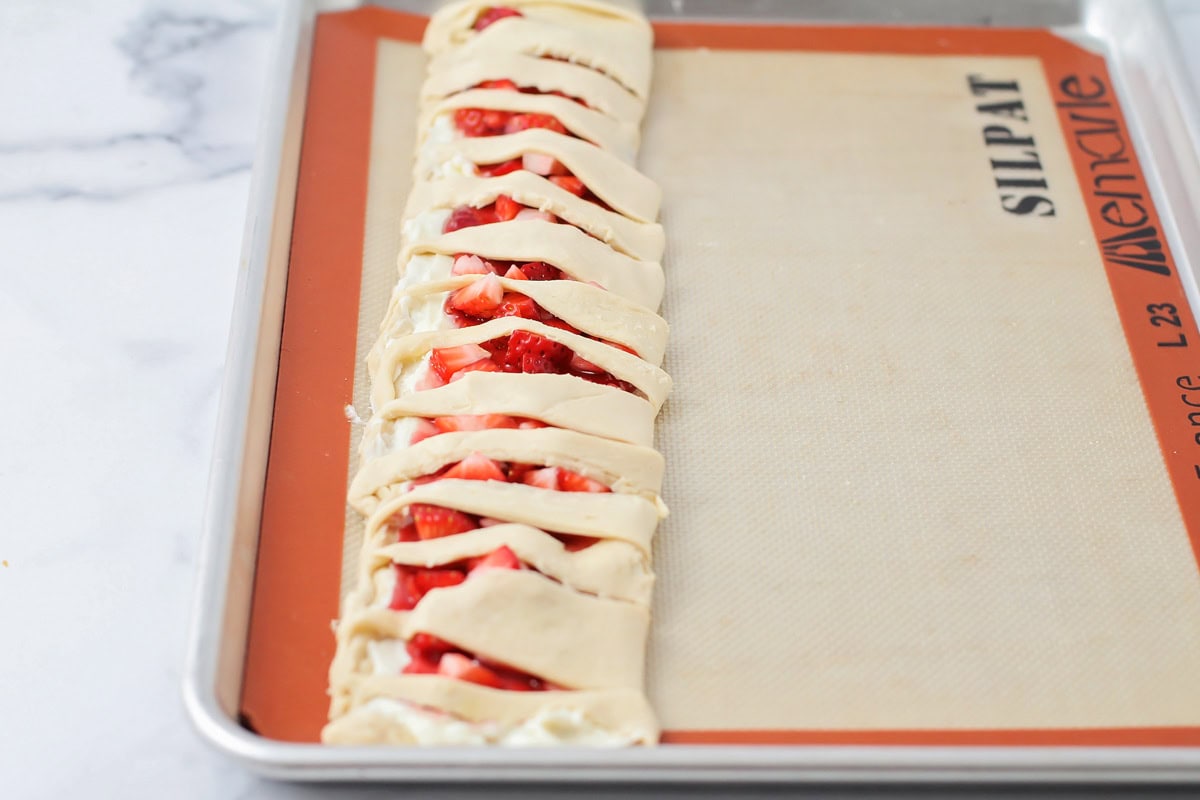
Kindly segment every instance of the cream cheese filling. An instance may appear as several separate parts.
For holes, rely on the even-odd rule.
[[[545,708],[518,725],[506,726],[493,722],[470,723],[447,714],[428,711],[408,703],[388,698],[374,698],[352,713],[376,715],[407,729],[418,743],[424,745],[473,745],[494,744],[504,746],[624,746],[634,743],[630,737],[599,728],[577,709]]]

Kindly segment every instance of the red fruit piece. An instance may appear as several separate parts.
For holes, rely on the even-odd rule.
[[[465,367],[481,360],[487,359],[489,355],[487,351],[475,344],[467,344],[458,346],[445,348],[439,348],[432,350],[429,362],[433,372],[444,381],[448,380],[452,375]]]
[[[431,436],[436,435],[441,432],[434,423],[426,419],[416,419],[415,424],[414,431],[410,440],[410,444],[415,444]]]
[[[567,367],[573,372],[604,373],[604,369],[576,354],[574,354]]]
[[[496,569],[518,570],[522,568],[522,564],[514,552],[507,545],[503,545],[482,558],[472,560],[470,564],[470,573],[473,574],[481,570]]]
[[[523,16],[520,12],[513,8],[501,6],[485,8],[477,18],[473,26],[475,31],[481,31],[498,21],[510,17],[519,17]]]
[[[523,207],[509,196],[503,195],[498,195],[494,204],[494,213],[499,221],[507,221],[515,218]]]
[[[475,88],[486,89],[517,90],[518,88],[516,83],[508,79],[499,79],[497,80],[486,80],[478,84]]]
[[[518,427],[520,429],[533,429],[549,427],[547,424],[538,420],[530,419],[524,419],[519,422]]]
[[[510,416],[498,414],[486,414],[484,415],[458,415],[438,417],[434,419],[433,423],[440,432],[472,431],[501,428],[514,428],[518,427],[516,420]]]
[[[531,298],[515,292],[506,292],[493,314],[493,318],[512,316],[522,317],[528,319],[540,319],[540,310],[538,306]]]
[[[419,632],[413,635],[406,644],[406,651],[411,658],[422,658],[437,662],[446,652],[454,649],[453,645],[433,635]]]
[[[512,280],[528,280],[527,276],[520,268],[513,264],[504,274],[503,277]]]
[[[397,528],[397,540],[400,542],[408,542],[419,541],[420,537],[417,533],[415,523],[409,522]]]
[[[469,254],[460,254],[455,257],[451,272],[452,275],[475,274],[487,274],[491,272],[485,261],[477,256]]]
[[[470,137],[487,135],[488,131],[484,123],[484,114],[482,109],[474,108],[460,108],[454,112],[454,121],[455,125],[463,135]]]
[[[586,189],[581,180],[573,176],[569,176],[552,175],[548,179],[556,185],[580,197],[584,196]]]
[[[509,134],[532,128],[544,128],[559,133],[566,134],[566,128],[553,116],[542,114],[523,113],[521,114],[513,114],[507,121],[504,127],[504,133]]]
[[[453,374],[450,379],[451,383],[462,378],[467,374],[474,371],[491,372],[499,372],[501,368],[492,361],[487,359],[482,360],[475,362],[464,367]]]
[[[502,683],[499,676],[494,672],[476,661],[460,653],[451,652],[444,655],[438,663],[438,673],[453,678],[495,688],[502,688]]]
[[[560,483],[562,491],[575,492],[606,493],[612,490],[600,482],[586,477],[576,472],[563,469],[560,476]]]
[[[421,596],[433,589],[451,587],[462,583],[466,578],[466,574],[461,570],[449,568],[433,569],[416,568],[412,570],[415,586],[420,592]]]
[[[526,474],[523,479],[523,483],[540,488],[558,491],[561,487],[561,471],[556,467],[549,467],[545,468],[532,470]]]
[[[523,168],[522,159],[518,157],[507,161],[489,165],[478,165],[475,170],[480,176],[489,177],[494,177],[510,173],[519,170]]]
[[[502,132],[512,115],[510,112],[494,109],[484,109],[482,116],[482,124],[486,131],[485,135],[494,135]]]
[[[511,334],[505,354],[503,368],[509,372],[538,373],[564,373],[572,354],[571,350],[564,345],[528,331],[520,330]]]
[[[492,273],[476,280],[455,292],[448,300],[448,306],[471,316],[479,318],[491,318],[499,305],[504,295],[504,290],[497,277]]]
[[[435,539],[476,529],[476,525],[469,516],[459,511],[429,504],[413,504],[410,508],[418,536],[422,540]]]
[[[486,480],[505,481],[507,477],[497,462],[477,452],[473,452],[445,472],[441,477],[466,480]]]
[[[412,571],[401,565],[393,565],[396,580],[389,606],[390,609],[399,611],[410,610],[415,607],[422,594],[416,584]]]
[[[467,206],[461,206],[454,209],[443,226],[443,233],[449,233],[462,228],[471,227],[496,221],[493,214],[489,214],[486,210]]]
[[[520,266],[521,270],[529,280],[559,280],[562,276],[562,272],[556,268],[542,262],[529,262]]]

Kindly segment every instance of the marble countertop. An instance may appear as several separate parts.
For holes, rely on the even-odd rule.
[[[325,796],[326,790],[262,781],[204,746],[185,719],[179,691],[202,509],[259,113],[275,18],[284,0],[8,0],[0,5],[0,348],[0,413],[0,632],[0,796],[8,798],[119,797],[225,798]],[[1169,2],[1196,83],[1200,86],[1200,1]],[[354,796],[385,796],[383,790],[363,790]],[[455,796],[422,790],[420,796]]]

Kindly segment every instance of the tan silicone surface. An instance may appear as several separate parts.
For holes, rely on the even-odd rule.
[[[654,537],[656,584],[647,687],[663,729],[939,729],[1200,724],[1200,579],[1184,533],[1038,64],[1034,60],[723,52],[659,51],[639,167],[662,183],[669,281],[662,314],[672,326],[665,366],[676,386],[658,422],[658,445],[668,464],[662,495],[673,511]],[[387,304],[409,170],[420,58],[412,45],[381,45],[375,126],[360,353],[366,354]],[[966,76],[972,73],[1019,80],[1058,212],[1051,221],[1015,217],[1001,211]],[[355,402],[365,407],[367,386],[359,376]]]

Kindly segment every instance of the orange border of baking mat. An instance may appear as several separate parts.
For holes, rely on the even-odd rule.
[[[244,721],[262,736],[289,741],[316,742],[327,713],[327,671],[335,646],[328,624],[337,616],[349,439],[343,409],[351,400],[367,188],[376,39],[419,40],[427,18],[370,8],[318,16],[300,166],[275,406],[241,705]],[[1187,414],[1200,406],[1200,368],[1189,355],[1200,336],[1169,254],[1102,58],[1041,30],[723,25],[656,23],[656,46],[917,54],[1032,56],[1042,59],[1139,377],[1195,553],[1200,559],[1200,443]],[[666,731],[662,740],[680,744],[828,744],[1064,746],[1200,746],[1200,727],[1162,728],[911,731]],[[1161,347],[1164,329],[1151,326],[1149,304],[1175,304],[1188,347]],[[1096,182],[1092,171],[1108,165],[1128,177]]]

